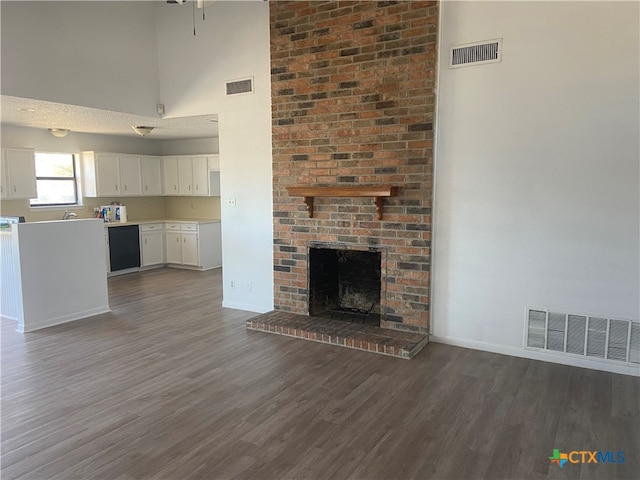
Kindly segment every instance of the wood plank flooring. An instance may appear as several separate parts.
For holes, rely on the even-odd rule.
[[[330,479],[450,479],[637,478],[640,467],[640,379],[463,349],[431,343],[411,361],[286,337],[245,330],[251,313],[221,308],[221,271],[195,272],[170,268],[109,278],[112,313],[24,335],[16,333],[14,322],[2,320],[1,479]],[[548,460],[554,447],[566,452],[573,450],[625,451],[625,462],[620,464],[567,464],[561,469]]]

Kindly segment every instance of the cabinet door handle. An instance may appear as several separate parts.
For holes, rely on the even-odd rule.
[[[147,238],[145,238],[144,241],[145,244],[147,244]]]
[[[189,192],[191,189],[191,185],[188,186]]]
[[[114,185],[116,192],[118,189],[118,185]]]
[[[13,186],[13,191],[16,192],[16,185]]]
[[[186,237],[184,237],[183,242],[186,243]]]
[[[195,190],[197,191],[198,190],[198,186],[196,183]]]
[[[124,191],[127,191],[127,186],[125,183],[124,187]]]
[[[149,186],[145,185],[145,191],[148,191],[148,187]]]
[[[179,242],[179,237],[176,237],[176,240],[178,244]]]
[[[177,185],[174,184],[174,191],[177,190]]]

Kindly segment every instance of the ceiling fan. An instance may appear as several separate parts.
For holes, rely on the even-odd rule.
[[[167,0],[166,3],[171,4],[183,4],[187,2],[187,0]],[[204,6],[205,0],[195,0],[196,5],[197,3],[197,8],[203,8]]]
[[[198,9],[202,9],[202,16],[203,22],[205,19],[205,12],[204,7],[208,4],[213,0],[191,0],[193,13],[193,32],[194,36],[196,35],[195,14],[196,6]],[[185,4],[189,0],[166,0],[166,4],[176,4],[181,5]]]

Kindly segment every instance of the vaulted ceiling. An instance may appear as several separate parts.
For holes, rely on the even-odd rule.
[[[184,93],[179,90],[189,88],[188,78],[184,78],[178,85],[173,82],[172,65],[159,66],[159,48],[170,49],[176,35],[195,46],[210,41],[206,31],[212,29],[211,20],[205,22],[200,15],[192,16],[196,4],[170,4],[158,0],[150,2],[124,2],[112,1],[90,2],[1,2],[2,36],[2,77],[0,102],[1,124],[35,128],[66,128],[76,132],[129,136],[137,136],[131,127],[135,125],[153,126],[154,130],[146,138],[159,140],[218,137],[217,114],[209,109],[200,116],[168,107],[165,115],[157,114],[157,104],[163,101],[161,71],[169,72],[169,79],[164,82],[169,99]],[[176,68],[181,69],[180,62],[195,56],[193,50],[176,50],[172,58],[183,57],[177,61]],[[212,15],[214,7],[207,2],[205,12]],[[198,37],[193,37],[193,27],[197,27]],[[193,61],[202,62],[202,58],[193,57]]]

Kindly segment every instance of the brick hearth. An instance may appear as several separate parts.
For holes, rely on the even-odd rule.
[[[428,332],[431,231],[433,136],[438,2],[398,1],[279,1],[270,3],[273,154],[275,309],[307,316],[309,312],[308,248],[312,242],[334,243],[353,249],[382,248],[386,252],[383,283],[387,286],[380,304],[381,327],[423,333]],[[399,187],[397,195],[383,199],[383,219],[377,219],[375,201],[371,198],[314,198],[314,217],[310,218],[302,198],[288,195],[287,186],[346,186],[350,185],[383,185]]]
[[[411,358],[421,351],[428,342],[428,335],[380,328],[353,322],[317,318],[284,312],[271,312],[247,320],[246,325],[247,329],[260,331],[299,338],[324,343],[407,359]]]

